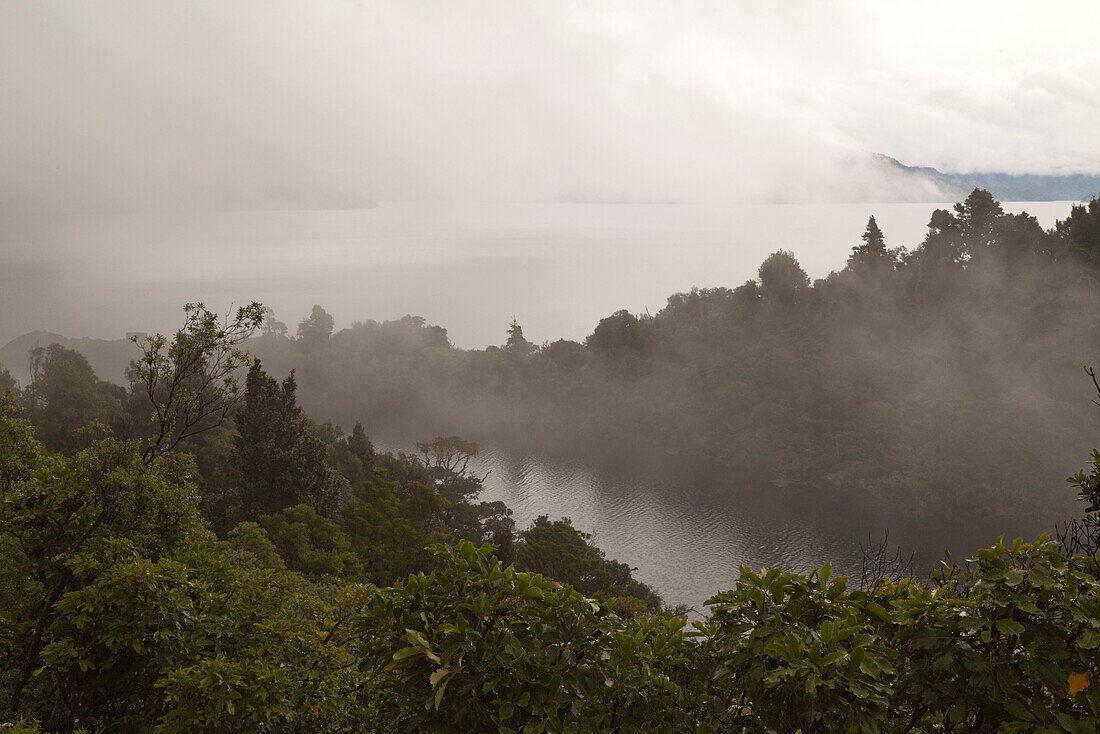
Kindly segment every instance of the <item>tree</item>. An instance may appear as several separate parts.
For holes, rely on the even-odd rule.
[[[453,547],[433,546],[439,567],[376,591],[355,618],[353,645],[364,674],[377,685],[360,695],[378,706],[378,715],[397,731],[516,731],[635,732],[726,731],[718,725],[732,714],[728,701],[708,694],[717,666],[695,642],[683,618],[643,615],[625,622],[607,606],[540,575],[519,572],[494,558],[489,547],[463,542]]]
[[[98,379],[87,360],[81,353],[55,344],[45,348],[39,347],[31,350],[31,381],[23,395],[28,415],[37,428],[39,438],[51,449],[71,453],[88,445],[88,428],[90,424],[98,423],[118,433],[126,432],[126,393],[123,388]]]
[[[129,372],[134,391],[141,390],[153,406],[152,432],[143,449],[143,460],[147,463],[175,448],[182,441],[222,424],[241,398],[236,372],[247,363],[247,354],[237,346],[255,332],[264,321],[264,307],[256,302],[238,309],[234,318],[221,320],[201,303],[186,304],[184,323],[170,343],[160,334],[150,337],[133,337],[132,341],[142,349],[142,357],[131,365]]]
[[[1093,449],[1088,472],[1081,470],[1066,480],[1078,489],[1079,498],[1086,503],[1086,514],[1100,513],[1100,451]],[[1084,370],[1091,379],[1096,395],[1093,400],[1093,404],[1100,405],[1100,381],[1094,368],[1085,366]]]
[[[174,557],[125,559],[104,569],[92,582],[67,594],[58,604],[59,618],[38,676],[51,684],[36,708],[51,730],[134,731],[317,731],[349,730],[356,721],[372,720],[368,707],[352,712],[340,690],[362,685],[338,646],[348,614],[322,602],[299,577],[272,571],[240,572],[205,546]],[[351,589],[334,600],[338,604],[356,592]]]
[[[530,342],[524,337],[522,328],[513,316],[513,318],[508,329],[508,336],[504,348],[509,351],[523,355],[528,354],[535,349],[535,345]]]
[[[327,448],[296,402],[296,383],[293,369],[281,385],[263,370],[259,359],[253,361],[246,379],[242,404],[235,417],[238,433],[231,458],[241,492],[242,509],[246,519],[261,513],[275,513],[285,508],[304,503],[327,515],[334,511],[339,489],[338,479],[326,464]]]
[[[938,293],[950,282],[949,273],[958,269],[968,256],[960,222],[950,211],[938,209],[931,214],[924,240],[909,256],[907,263],[914,265],[916,286],[920,291]]]
[[[360,460],[364,470],[369,472],[373,469],[376,456],[375,450],[373,444],[367,436],[361,422],[356,421],[351,434],[347,440],[347,444],[352,454]]]
[[[774,300],[786,304],[794,302],[810,285],[810,279],[791,251],[780,250],[767,257],[759,268],[758,274],[761,294],[765,300]]]
[[[16,417],[19,411],[19,405],[14,393],[0,393],[0,503],[5,500],[14,483],[29,479],[44,453],[44,448],[34,435],[34,431],[29,423]]]
[[[1018,540],[980,550],[962,567],[949,559],[927,584],[908,579],[881,583],[868,590],[851,590],[845,577],[832,575],[831,563],[804,575],[774,568],[754,572],[743,566],[734,589],[710,598],[707,646],[716,664],[711,682],[716,696],[727,701],[731,730],[801,732],[904,731],[1093,731],[1100,709],[1100,690],[1096,686],[1100,637],[1092,622],[1100,608],[1097,578],[1082,569],[1083,558],[1069,558],[1045,535],[1032,545]]]
[[[335,320],[319,305],[314,305],[310,316],[299,323],[297,330],[298,341],[308,350],[312,350],[326,343],[332,335]]]
[[[136,443],[106,439],[69,458],[36,453],[31,436],[5,428],[0,437],[17,445],[0,446],[0,455],[32,456],[38,459],[6,489],[0,516],[0,535],[15,540],[16,555],[3,559],[13,578],[19,580],[18,606],[5,610],[2,627],[5,638],[2,645],[16,662],[9,699],[12,712],[17,714],[23,694],[40,662],[45,642],[53,638],[59,612],[57,604],[67,592],[91,583],[98,572],[120,559],[130,559],[137,555],[154,560],[184,544],[199,530],[200,522],[195,506],[192,461],[177,454],[161,456],[148,464],[143,462]],[[34,686],[53,686],[48,677],[34,679]]]
[[[348,578],[356,576],[360,568],[359,560],[352,551],[350,540],[336,521],[318,515],[315,510],[307,505],[297,505],[273,514],[260,517],[258,521],[288,568],[312,578],[330,575]]]
[[[250,521],[240,523],[227,533],[227,541],[221,544],[222,553],[238,567],[247,570],[262,569],[284,569],[285,564],[276,547],[260,524]]]
[[[17,382],[8,370],[4,368],[0,364],[0,395],[8,391],[15,392],[18,388]]]
[[[426,550],[431,543],[450,542],[455,538],[444,531],[444,517],[449,505],[434,490],[418,482],[408,482],[403,487],[385,477],[379,470],[356,488],[351,499],[341,508],[340,519],[341,525],[362,565],[366,578],[373,583],[380,585],[389,584],[412,573],[428,570],[433,564],[433,557]]]
[[[573,340],[560,339],[544,346],[540,353],[541,360],[554,366],[561,371],[575,371],[585,362],[585,346]]]
[[[1036,255],[1051,261],[1058,259],[1057,239],[1045,231],[1034,216],[1022,212],[1018,214],[1005,214],[997,218],[992,225],[990,235],[993,246],[993,252],[1003,260],[1011,263],[1034,262]]]
[[[1100,277],[1100,213],[1100,196],[1084,204],[1072,206],[1069,217],[1056,223],[1055,233],[1062,243],[1065,250],[1073,260],[1081,265],[1083,277],[1095,283]]]
[[[515,731],[526,723],[537,722],[547,731],[606,731],[592,702],[604,686],[602,662],[615,621],[604,608],[571,589],[534,575],[503,568],[487,550],[463,541],[454,548],[432,547],[443,567],[428,574],[416,574],[390,588],[379,590],[356,619],[356,651],[363,669],[378,686],[367,693],[395,731]]]
[[[870,216],[865,231],[861,237],[863,244],[854,246],[848,261],[849,267],[862,267],[878,268],[891,264],[891,257],[885,243],[885,238],[874,217]]]
[[[954,212],[943,210],[934,210],[928,225],[928,232],[916,255],[916,259],[941,278],[943,266],[964,264],[991,251],[997,243],[995,233],[1004,214],[1002,207],[987,190],[975,188],[964,201],[954,204]]]
[[[438,437],[429,442],[416,444],[422,455],[417,461],[424,474],[423,481],[427,482],[444,502],[438,514],[445,528],[453,537],[481,544],[489,540],[497,545],[502,558],[511,557],[512,533],[514,526],[510,509],[502,502],[473,502],[489,473],[480,476],[469,470],[469,463],[480,451],[478,444],[453,436]]]
[[[452,502],[466,499],[480,490],[485,477],[480,477],[468,471],[469,463],[480,451],[479,444],[455,436],[438,437],[429,442],[417,442],[417,448],[420,452],[422,463],[435,483],[435,487],[444,498]]]
[[[287,325],[276,318],[274,310],[266,306],[264,308],[264,317],[262,329],[265,336],[281,338],[286,338],[288,331]]]
[[[592,334],[586,338],[586,345],[597,350],[610,353],[626,349],[637,351],[641,349],[644,343],[639,318],[626,310],[619,310],[600,321]]]
[[[961,233],[965,243],[967,257],[991,247],[994,222],[1004,214],[1003,209],[990,192],[976,187],[963,202],[954,205]]]
[[[350,436],[345,436],[341,427],[329,421],[317,427],[320,438],[327,444],[328,452],[327,462],[331,468],[337,472],[353,487],[357,486],[374,471],[376,457],[373,445],[366,435],[361,423],[357,422]]]
[[[539,573],[572,586],[586,596],[607,600],[620,597],[633,597],[642,601],[650,611],[656,611],[661,605],[660,597],[647,585],[634,579],[632,575],[633,569],[623,563],[607,559],[604,554],[591,540],[591,536],[574,528],[569,518],[553,521],[543,514],[533,522],[530,527],[520,533],[515,546],[516,566],[519,570]]]
[[[240,573],[218,554],[195,509],[194,466],[186,455],[166,453],[145,464],[138,443],[105,439],[72,457],[45,453],[25,423],[13,417],[10,396],[0,401],[0,566],[5,569],[0,592],[0,703],[15,720],[37,721],[43,731],[102,730],[282,730],[291,722],[313,732],[373,719],[368,708],[352,714],[340,689],[354,689],[363,684],[340,651],[337,632],[351,614],[329,609],[294,576],[269,572]],[[232,534],[230,544],[267,566],[278,560],[258,526]],[[355,589],[336,597],[335,604],[354,603]],[[13,731],[40,731],[39,726],[17,727]]]

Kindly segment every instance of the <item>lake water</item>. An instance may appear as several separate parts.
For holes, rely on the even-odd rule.
[[[539,515],[571,518],[576,528],[589,533],[607,556],[638,568],[634,576],[654,587],[667,602],[699,609],[710,595],[732,587],[742,563],[755,570],[765,566],[784,566],[803,572],[831,560],[835,572],[859,577],[862,545],[876,544],[888,535],[890,545],[912,555],[912,574],[923,577],[942,557],[946,548],[958,559],[994,542],[999,535],[1032,539],[1051,528],[1052,518],[997,516],[953,518],[940,515],[902,516],[887,507],[875,507],[835,489],[784,488],[723,470],[686,466],[643,467],[610,461],[587,463],[531,454],[519,454],[489,449],[478,457],[477,472],[490,472],[480,499],[504,501],[512,510],[518,527],[523,528]]]
[[[78,217],[6,222],[0,229],[0,345],[25,332],[42,328],[69,336],[117,338],[127,331],[166,331],[178,324],[181,304],[200,299],[216,310],[256,299],[272,307],[292,330],[316,302],[333,314],[338,329],[356,320],[397,318],[412,313],[447,328],[455,345],[470,348],[503,343],[509,320],[517,318],[529,340],[583,339],[601,318],[619,309],[656,312],[670,294],[699,286],[735,286],[753,277],[765,257],[779,248],[792,250],[814,279],[842,266],[873,213],[891,246],[918,244],[933,209],[948,204],[700,205],[538,204],[387,204],[368,210],[222,213],[149,217]],[[1032,212],[1045,227],[1069,213],[1069,202],[1008,203],[1006,210]]]
[[[892,247],[919,243],[932,210],[947,204],[755,205],[724,206],[536,204],[386,205],[374,209],[333,212],[260,212],[150,217],[89,217],[13,223],[0,227],[0,344],[30,330],[43,329],[73,336],[117,338],[127,331],[169,330],[179,323],[181,304],[200,299],[217,310],[252,300],[264,301],[293,329],[314,303],[325,305],[341,328],[356,320],[397,318],[410,312],[447,328],[456,346],[475,347],[501,343],[513,315],[531,341],[584,338],[601,318],[621,308],[655,313],[670,294],[697,286],[735,286],[754,276],[760,261],[777,249],[793,250],[812,278],[841,267],[873,213]],[[804,570],[832,559],[844,573],[858,572],[860,543],[889,529],[893,542],[917,553],[916,566],[926,568],[948,547],[964,554],[1004,533],[1032,535],[1046,528],[1040,519],[899,518],[836,495],[781,488],[727,473],[687,474],[680,468],[640,472],[630,466],[576,462],[489,450],[480,459],[481,471],[490,471],[483,497],[507,502],[521,528],[539,515],[569,516],[612,557],[629,563],[669,601],[699,607],[710,594],[733,585],[739,566],[785,565]],[[1006,204],[1008,211],[1029,211],[1046,227],[1069,212],[1069,202]]]

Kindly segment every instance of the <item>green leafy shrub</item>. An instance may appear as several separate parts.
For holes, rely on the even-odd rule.
[[[1035,543],[1000,544],[978,552],[973,562],[964,567],[952,565],[931,588],[907,580],[877,584],[870,592],[848,590],[845,579],[830,577],[828,566],[804,576],[772,568],[759,574],[743,568],[735,589],[709,600],[714,615],[706,628],[716,656],[715,678],[735,713],[731,720],[745,731],[813,732],[968,731],[1095,731],[1100,714],[1100,658],[1100,582],[1085,570],[1085,557],[1067,557],[1056,543],[1044,537]]]
[[[370,600],[356,622],[362,668],[376,680],[370,695],[377,701],[392,731],[433,730],[486,731],[514,731],[535,720],[544,731],[591,731],[601,718],[584,706],[585,698],[602,685],[604,640],[618,624],[600,604],[543,577],[502,568],[487,545],[479,549],[464,541],[454,547],[436,546],[435,551],[444,564],[441,570],[413,575],[389,589],[382,589]]]
[[[351,550],[350,540],[336,522],[320,515],[307,504],[287,508],[275,514],[262,516],[259,522],[289,568],[312,578],[328,575],[349,578],[358,575],[360,566],[359,560]]]

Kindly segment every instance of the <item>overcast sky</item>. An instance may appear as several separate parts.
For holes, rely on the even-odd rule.
[[[1100,43],[1100,3],[1092,2],[699,2],[441,2],[317,0],[294,2],[57,2],[0,0],[0,212],[211,206],[355,206],[374,200],[429,199],[530,200],[579,199],[706,200],[861,196],[868,186],[887,186],[855,160],[869,150],[949,171],[1100,172]]]

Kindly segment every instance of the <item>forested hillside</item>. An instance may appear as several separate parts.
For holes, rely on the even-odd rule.
[[[296,339],[279,323],[248,345],[278,374],[296,368],[303,403],[312,412],[346,425],[358,419],[374,434],[408,437],[439,431],[475,437],[480,441],[577,452],[631,451],[753,471],[780,482],[861,489],[870,498],[910,512],[971,511],[1007,504],[1029,513],[1059,503],[1056,486],[1091,446],[1087,427],[1098,426],[1086,398],[1090,383],[1081,368],[1100,347],[1095,315],[1100,304],[1100,199],[1078,207],[1048,232],[1027,214],[1007,215],[987,192],[976,190],[951,211],[934,211],[925,240],[912,250],[893,248],[872,218],[843,269],[812,283],[791,252],[777,252],[761,265],[758,277],[734,288],[713,287],[677,294],[654,316],[619,311],[601,320],[585,342],[530,343],[515,322],[502,335],[502,347],[471,351],[452,349],[444,329],[414,317],[383,323],[364,321],[333,334],[331,317],[320,307],[298,327]]]

